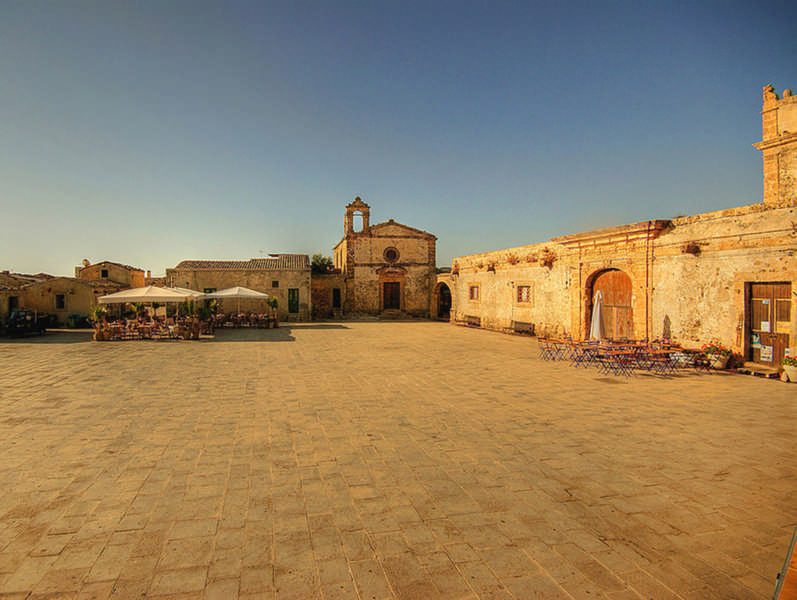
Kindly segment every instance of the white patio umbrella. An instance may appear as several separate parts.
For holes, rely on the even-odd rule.
[[[595,295],[594,300],[589,335],[590,339],[602,340],[604,336],[604,332],[602,312],[603,298],[602,290],[598,290]]]
[[[204,294],[196,291],[182,288],[174,288],[151,286],[144,286],[146,287],[134,288],[99,297],[98,302],[102,304],[118,304],[144,302],[145,303],[180,303],[189,300],[194,300],[203,298]]]
[[[187,295],[189,299],[202,299],[207,296],[202,292],[197,291],[186,288],[178,287],[172,287],[171,289],[178,291]]]
[[[124,290],[98,298],[98,302],[102,304],[116,304],[142,302],[156,302],[160,303],[173,302],[179,302],[203,296],[201,293],[190,290],[186,290],[153,286],[147,286],[143,287]]]
[[[240,299],[265,299],[269,298],[269,295],[264,293],[240,286],[237,286],[202,295],[203,298],[224,299],[237,299],[237,309],[240,313]]]

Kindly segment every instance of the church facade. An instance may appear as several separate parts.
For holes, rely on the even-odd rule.
[[[391,220],[373,225],[370,224],[370,206],[357,196],[345,209],[343,237],[334,248],[334,267],[339,273],[345,295],[342,308],[344,313],[379,315],[398,317],[403,316],[430,317],[430,301],[436,275],[436,237],[429,233]]]

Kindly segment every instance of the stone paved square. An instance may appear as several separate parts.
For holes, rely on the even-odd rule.
[[[413,599],[758,599],[771,597],[797,518],[797,449],[793,437],[797,415],[797,385],[736,375],[690,373],[670,378],[643,376],[625,380],[538,359],[537,340],[430,322],[347,322],[288,325],[277,330],[225,331],[199,342],[92,342],[86,333],[52,333],[43,338],[0,341],[0,598]]]

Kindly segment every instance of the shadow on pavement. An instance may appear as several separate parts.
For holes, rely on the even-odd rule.
[[[214,337],[203,337],[201,341],[206,342],[279,342],[296,341],[291,333],[293,329],[308,330],[338,330],[349,329],[345,325],[326,323],[292,323],[290,324],[282,324],[279,328],[271,329],[216,329]],[[49,330],[43,335],[28,335],[21,337],[0,337],[0,345],[11,344],[65,344],[93,342],[93,330],[88,329],[78,330],[58,329],[60,330]],[[151,340],[135,340],[127,343],[138,341],[152,342]],[[170,343],[167,339],[158,343]]]
[[[81,330],[49,330],[43,335],[32,334],[21,337],[0,337],[0,345],[9,344],[59,344],[82,343],[93,341],[93,330],[87,329]]]

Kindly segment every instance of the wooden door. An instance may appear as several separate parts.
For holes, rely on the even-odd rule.
[[[383,287],[383,306],[384,310],[400,310],[400,282],[384,282]]]
[[[778,283],[753,283],[749,285],[749,292],[747,305],[748,341],[748,360],[768,366],[775,367],[779,366],[785,356],[785,350],[788,346],[789,333],[791,317],[791,283],[785,282]]]
[[[289,288],[288,291],[288,313],[299,313],[299,289],[295,288]]]
[[[595,293],[600,290],[603,296],[603,305],[602,310],[604,335],[609,339],[633,338],[633,315],[631,299],[632,293],[630,276],[618,270],[611,270],[600,274],[595,280],[592,287],[591,297],[594,301]]]
[[[440,284],[439,291],[437,312],[437,316],[439,319],[450,320],[450,312],[452,304],[452,299],[449,287],[445,284]]]

